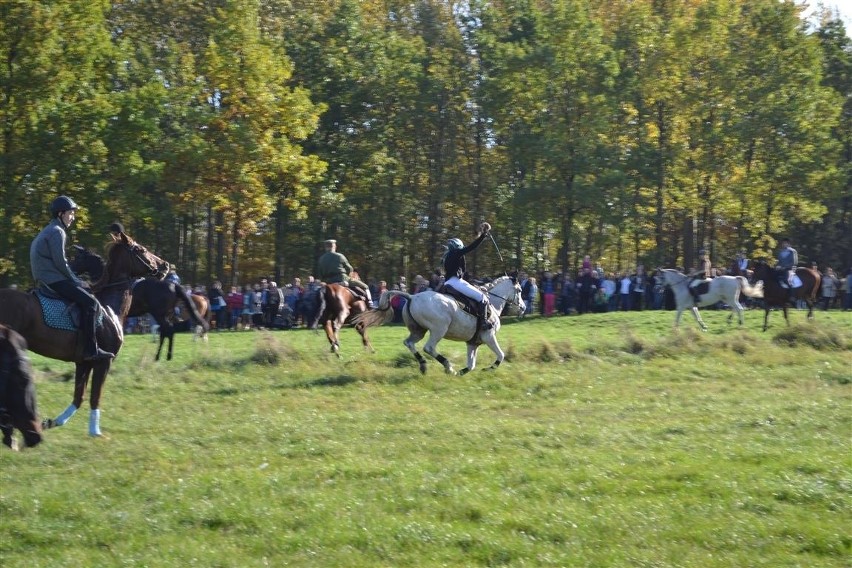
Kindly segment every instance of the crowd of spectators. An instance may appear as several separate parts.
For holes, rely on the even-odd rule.
[[[586,256],[576,273],[543,271],[532,274],[522,270],[516,274],[526,307],[523,317],[538,315],[545,317],[621,311],[666,310],[674,309],[673,298],[656,273],[646,271],[641,264],[631,271],[606,271]],[[255,283],[229,287],[226,291],[218,280],[207,286],[186,287],[191,293],[205,295],[209,300],[211,329],[236,331],[309,327],[316,308],[316,292],[322,284],[311,275],[304,282],[298,276],[280,287],[274,280],[264,278]],[[852,267],[841,278],[829,266],[822,273],[820,304],[823,310],[840,308],[852,311]],[[410,283],[402,274],[393,282],[369,280],[374,306],[378,303],[385,290],[401,290],[414,294],[429,290],[437,290],[445,283],[441,272],[437,270],[427,277],[417,274]],[[390,302],[393,312],[393,322],[401,323],[405,299],[396,295]],[[128,332],[145,330],[145,318],[136,318],[128,321]],[[470,276],[470,282],[481,283],[475,276]],[[719,273],[730,273],[729,269]]]

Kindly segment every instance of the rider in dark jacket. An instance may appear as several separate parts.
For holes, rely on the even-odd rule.
[[[372,307],[372,298],[368,285],[353,275],[354,269],[345,256],[337,251],[336,239],[327,239],[324,244],[326,251],[318,260],[317,266],[319,278],[326,283],[343,283],[349,285],[353,285],[362,290],[367,299],[368,307]]]
[[[478,316],[480,323],[480,329],[485,330],[491,329],[492,325],[488,320],[488,296],[467,282],[464,278],[466,271],[465,255],[478,247],[488,235],[491,227],[487,222],[480,225],[480,234],[466,248],[460,239],[454,238],[447,241],[447,250],[442,259],[446,280],[445,284],[460,292],[466,296],[479,302],[479,311]]]
[[[51,220],[32,242],[30,250],[30,257],[32,274],[35,281],[46,285],[60,296],[81,306],[83,313],[81,326],[85,341],[83,356],[85,360],[113,359],[115,355],[98,347],[96,336],[97,316],[101,306],[98,301],[69,267],[65,251],[67,230],[76,218],[77,204],[68,196],[59,196],[50,205]]]

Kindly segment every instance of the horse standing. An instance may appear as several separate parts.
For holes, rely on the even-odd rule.
[[[802,282],[802,286],[794,288],[791,297],[791,289],[783,287],[776,279],[775,270],[762,260],[753,265],[753,277],[755,281],[762,281],[764,290],[764,307],[765,313],[763,331],[768,329],[768,317],[772,307],[778,307],[782,308],[785,320],[789,326],[788,311],[787,307],[789,302],[795,300],[802,300],[807,304],[808,308],[807,320],[813,319],[813,310],[821,284],[821,275],[815,270],[803,267],[796,268],[795,273]]]
[[[140,280],[132,284],[132,300],[127,316],[134,317],[151,314],[158,326],[159,344],[154,360],[159,360],[164,342],[168,338],[167,360],[172,360],[174,332],[178,330],[173,322],[175,315],[175,308],[178,302],[184,302],[189,316],[202,331],[200,335],[205,336],[210,325],[196,307],[200,304],[194,300],[202,300],[201,305],[207,305],[206,298],[188,294],[182,286],[162,279],[149,277]],[[98,255],[82,247],[75,246],[77,254],[70,264],[71,269],[78,274],[87,273],[92,279],[99,280],[104,270],[104,260]]]
[[[339,348],[339,331],[346,323],[352,323],[361,337],[364,348],[374,351],[367,335],[366,327],[354,322],[354,317],[367,313],[370,309],[365,298],[346,285],[335,283],[324,284],[317,292],[316,309],[310,328],[315,329],[318,325],[322,324],[331,347],[331,351],[340,357]]]
[[[689,290],[690,277],[674,269],[660,269],[663,284],[671,289],[674,295],[676,307],[676,315],[674,327],[678,329],[683,311],[690,307],[695,319],[704,332],[707,328],[700,315],[698,308],[716,304],[721,301],[730,306],[732,310],[728,318],[728,324],[732,321],[733,316],[736,311],[740,326],[744,324],[744,309],[739,300],[740,294],[753,298],[762,297],[763,291],[761,285],[751,286],[744,276],[730,276],[724,275],[704,281],[701,285],[706,287],[700,291],[697,301]]]
[[[418,361],[421,373],[426,373],[426,359],[417,351],[416,344],[429,332],[429,338],[423,350],[443,365],[447,374],[455,374],[449,359],[437,352],[437,344],[443,339],[467,342],[467,366],[458,373],[462,376],[475,368],[478,348],[484,342],[498,358],[488,369],[496,369],[506,357],[495,338],[500,328],[500,315],[506,307],[508,315],[521,315],[525,309],[520,286],[516,281],[506,275],[495,280],[484,287],[492,307],[497,316],[493,318],[493,328],[485,331],[480,329],[477,316],[465,311],[460,303],[448,295],[429,290],[412,295],[398,290],[387,291],[382,294],[378,307],[355,318],[354,323],[366,328],[384,323],[392,314],[389,303],[393,296],[403,296],[407,301],[402,313],[409,335],[403,342]]]
[[[47,323],[37,294],[4,288],[0,292],[0,323],[6,324],[22,335],[32,351],[49,358],[72,362],[76,364],[74,395],[72,403],[59,417],[45,421],[45,426],[49,428],[63,425],[81,407],[90,376],[91,380],[89,433],[93,436],[100,436],[100,400],[104,383],[111,366],[112,360],[84,361],[79,329],[72,331],[51,327]],[[102,323],[97,330],[98,343],[106,350],[117,355],[123,343],[123,323],[130,306],[132,283],[136,278],[150,274],[165,274],[168,264],[131,239],[122,232],[115,242],[108,245],[106,267],[101,277],[91,287],[101,306]]]
[[[27,345],[23,337],[13,330],[0,324],[0,430],[3,436],[3,444],[14,450],[18,449],[12,432],[16,428],[22,433],[26,447],[33,447],[42,442],[42,427],[38,417],[35,387],[32,375],[32,368],[26,353]]]

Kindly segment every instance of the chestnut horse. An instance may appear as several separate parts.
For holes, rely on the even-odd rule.
[[[22,335],[32,351],[49,358],[76,363],[74,396],[72,403],[58,418],[46,420],[44,426],[50,428],[63,425],[81,407],[90,376],[91,380],[89,435],[100,436],[100,400],[105,380],[113,360],[84,361],[82,353],[83,344],[79,330],[71,331],[56,329],[47,325],[38,296],[33,293],[3,288],[0,292],[0,322],[7,325]],[[136,278],[150,274],[166,274],[169,265],[124,234],[120,233],[115,242],[108,245],[106,268],[101,277],[91,287],[101,306],[102,323],[97,330],[98,345],[117,355],[123,343],[123,323],[129,309],[131,298],[131,285]]]
[[[308,326],[313,329],[322,324],[324,328],[333,353],[340,357],[339,348],[339,330],[346,324],[351,322],[352,318],[369,310],[366,298],[354,289],[342,284],[330,283],[324,285],[317,291],[316,310],[312,323]],[[374,352],[367,335],[365,326],[356,323],[354,327],[361,337],[364,348]]]
[[[181,301],[190,308],[184,310],[189,318],[202,330],[203,337],[210,328],[205,316],[207,309],[206,298],[187,293],[181,285],[149,276],[132,284],[132,300],[127,317],[135,317],[150,313],[158,325],[159,346],[154,359],[159,360],[164,342],[168,338],[167,360],[171,360],[173,355],[173,342],[174,332],[182,330],[180,321],[176,326],[174,322],[176,304]],[[69,265],[76,274],[88,274],[90,278],[96,280],[100,278],[105,268],[104,260],[98,255],[76,245],[77,255]]]
[[[785,320],[789,326],[788,309],[788,302],[802,300],[808,305],[807,319],[813,319],[813,308],[816,303],[821,284],[821,275],[815,270],[804,267],[796,268],[795,273],[801,281],[803,285],[792,289],[783,287],[778,281],[776,272],[766,261],[759,261],[753,267],[753,280],[762,280],[764,291],[764,306],[765,314],[763,332],[768,329],[768,317],[772,307],[778,307],[782,308]]]
[[[18,449],[12,430],[17,429],[22,433],[26,448],[36,446],[42,441],[42,426],[38,418],[35,387],[32,375],[32,367],[26,353],[27,345],[22,336],[8,327],[0,325],[0,430],[3,436],[3,444],[14,450]]]

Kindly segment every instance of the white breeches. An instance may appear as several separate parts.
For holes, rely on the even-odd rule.
[[[466,281],[455,276],[454,276],[446,280],[446,284],[468,297],[476,300],[482,302],[487,299],[484,293],[480,290],[476,288]]]

